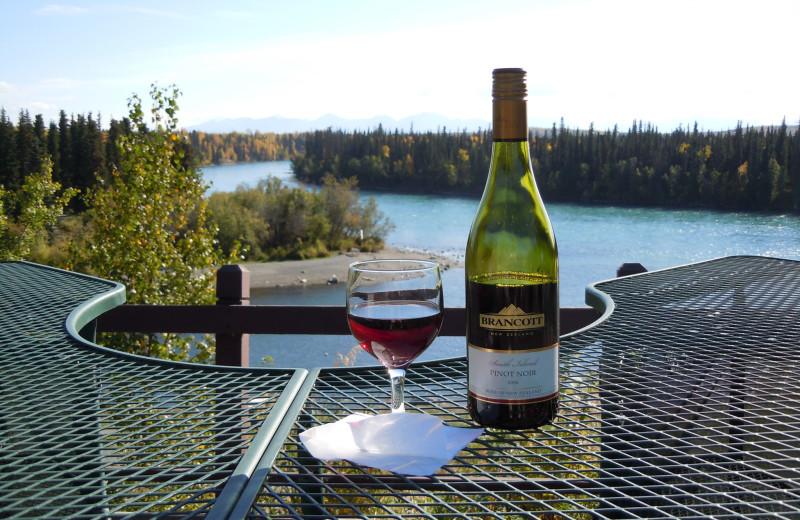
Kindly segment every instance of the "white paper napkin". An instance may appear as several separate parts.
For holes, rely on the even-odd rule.
[[[408,475],[421,476],[431,475],[483,432],[482,428],[460,428],[445,426],[439,418],[427,414],[411,413],[391,413],[378,415],[353,414],[338,421],[315,427],[301,433],[299,437],[312,456],[325,461],[345,459],[362,465]]]

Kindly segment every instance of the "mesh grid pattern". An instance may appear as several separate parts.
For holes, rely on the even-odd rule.
[[[800,307],[800,263],[767,258],[733,257],[597,284],[597,289],[614,299],[615,310],[605,322],[576,336],[563,338],[561,346],[561,407],[556,423],[537,431],[518,432],[488,431],[431,478],[405,477],[344,462],[324,463],[308,456],[297,438],[298,431],[357,412],[386,413],[389,387],[384,371],[372,368],[322,370],[250,512],[249,518],[540,518],[800,518]],[[409,411],[436,414],[452,426],[470,425],[465,409],[465,360],[458,359],[412,365],[405,387]]]
[[[0,472],[0,518],[96,519],[101,518],[203,518],[295,371],[289,370],[252,370],[162,362],[129,356],[82,344],[68,335],[63,320],[78,305],[115,287],[107,282],[21,263],[0,263]]]

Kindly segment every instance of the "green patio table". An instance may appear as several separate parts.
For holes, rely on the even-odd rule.
[[[596,324],[561,338],[561,408],[556,422],[538,431],[487,431],[432,477],[409,477],[342,462],[325,462],[310,457],[297,438],[302,430],[356,413],[385,413],[388,389],[382,367],[348,367],[312,370],[239,369],[161,362],[113,352],[75,337],[102,311],[122,302],[124,289],[118,284],[22,263],[0,263],[0,395],[0,517],[21,518],[602,518],[800,518],[800,262],[764,257],[729,257],[597,283],[587,288],[587,303],[604,313]],[[451,426],[472,426],[465,410],[465,360],[459,358],[412,364],[406,384],[407,410],[437,415]]]
[[[89,342],[95,317],[125,301],[125,288],[117,283],[23,262],[0,262],[0,518],[94,519],[119,518],[224,518],[236,501],[306,374],[305,370],[237,368],[161,361],[117,352]]]

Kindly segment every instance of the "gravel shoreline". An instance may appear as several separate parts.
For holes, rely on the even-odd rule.
[[[316,259],[242,264],[250,273],[250,288],[262,288],[298,285],[324,284],[346,282],[348,267],[352,262],[376,259],[416,259],[437,261],[443,270],[463,266],[460,262],[445,256],[426,252],[410,251],[393,247],[386,247],[381,251],[372,253],[360,252],[340,252],[329,257]]]

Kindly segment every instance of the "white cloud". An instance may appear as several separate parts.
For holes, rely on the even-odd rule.
[[[57,16],[73,16],[87,13],[91,10],[82,7],[71,5],[49,4],[41,8],[34,10],[34,14],[40,15]]]
[[[183,14],[165,10],[142,7],[127,7],[122,7],[123,10],[132,13],[141,14],[147,16],[183,20],[188,20],[192,17]]]
[[[53,78],[48,78],[41,80],[38,86],[36,87],[48,90],[56,89],[54,90],[65,90],[77,88],[81,85],[80,81],[64,77],[57,77]]]
[[[32,111],[49,111],[58,109],[58,107],[54,105],[44,102],[32,102],[27,104],[27,107]]]

